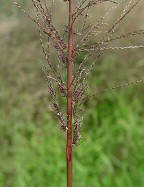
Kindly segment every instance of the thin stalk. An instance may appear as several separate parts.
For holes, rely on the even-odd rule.
[[[68,48],[68,65],[67,74],[68,80],[67,89],[68,93],[67,102],[67,126],[68,130],[67,131],[67,141],[66,148],[67,166],[67,187],[72,187],[73,177],[72,167],[73,163],[73,159],[72,144],[72,129],[73,131],[72,122],[72,114],[73,116],[72,107],[73,102],[72,95],[72,87],[73,71],[73,62],[74,42],[74,30],[73,26],[74,14],[74,0],[69,0],[69,31]]]

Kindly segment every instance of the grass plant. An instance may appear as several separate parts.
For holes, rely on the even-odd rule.
[[[120,15],[111,26],[105,20],[112,10],[116,9],[124,3],[124,1],[119,2],[113,1],[87,1],[83,0],[77,2],[74,8],[75,3],[74,0],[69,0],[69,22],[65,26],[63,35],[60,35],[59,31],[55,28],[54,21],[52,18],[52,11],[55,4],[54,0],[49,8],[45,1],[33,0],[32,2],[35,8],[37,16],[34,18],[27,13],[18,3],[14,2],[24,13],[24,14],[36,24],[39,32],[41,46],[46,60],[48,64],[47,68],[44,64],[43,68],[48,84],[49,93],[52,99],[52,106],[55,113],[60,122],[60,129],[67,132],[67,137],[66,153],[67,161],[67,186],[72,187],[72,153],[74,146],[78,145],[81,138],[81,134],[80,131],[84,114],[82,106],[86,100],[95,95],[115,89],[143,82],[143,80],[141,80],[116,86],[112,88],[99,91],[89,96],[85,95],[88,89],[88,85],[86,81],[95,66],[99,61],[101,56],[104,51],[111,50],[135,49],[144,47],[143,45],[115,46],[109,45],[114,41],[124,38],[128,38],[144,34],[143,28],[137,31],[133,31],[125,34],[114,36],[119,25],[140,2],[140,0],[134,1],[130,0],[124,7]],[[102,18],[94,24],[86,23],[89,16],[90,8],[104,3],[112,3],[111,7]],[[59,95],[61,95],[61,99],[67,100],[67,113],[64,106],[64,111],[62,111],[59,99]],[[81,18],[84,20],[80,31],[74,27],[75,23]],[[78,66],[77,62],[77,58],[84,53],[87,53]],[[51,52],[56,54],[57,61],[53,63]],[[47,39],[46,47],[43,41],[42,34],[46,35]],[[74,39],[77,37],[78,43],[74,44]],[[98,41],[91,42],[95,37]],[[89,64],[88,68],[85,64]],[[66,75],[65,71],[67,72],[67,77]],[[68,36],[68,42],[67,39],[67,34]]]

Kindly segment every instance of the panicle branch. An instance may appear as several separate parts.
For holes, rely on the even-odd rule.
[[[29,19],[37,25],[37,29],[38,29],[41,47],[44,54],[46,60],[48,64],[48,68],[44,65],[42,69],[46,77],[46,78],[48,85],[48,91],[52,99],[52,107],[54,111],[56,116],[59,120],[61,125],[60,124],[60,129],[64,131],[66,131],[67,130],[66,119],[64,119],[64,115],[61,110],[61,108],[59,105],[58,100],[59,94],[64,97],[67,97],[67,93],[66,86],[64,79],[62,75],[63,65],[67,66],[67,45],[64,40],[60,35],[58,31],[54,25],[54,23],[52,20],[52,12],[54,5],[54,0],[52,0],[51,5],[49,8],[45,0],[32,0],[32,2],[36,12],[36,18],[34,18],[23,9],[20,4],[14,1],[14,3]],[[52,55],[49,51],[53,48],[56,52],[58,57],[58,62],[57,64],[53,62],[52,61]],[[47,38],[47,44],[46,48],[43,39],[43,33]],[[59,93],[57,93],[58,91],[59,89]]]
[[[98,91],[95,93],[91,95],[84,98],[83,101],[85,101],[90,98],[95,96],[101,94],[114,90],[115,90],[126,87],[141,83],[144,83],[144,80],[138,80],[138,81],[127,83],[115,86],[111,88]]]

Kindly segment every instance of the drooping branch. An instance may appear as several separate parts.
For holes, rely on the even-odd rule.
[[[104,44],[110,43],[109,44],[114,41],[127,38],[134,37],[140,35],[144,35],[144,29],[142,29],[140,30],[131,32],[117,36],[113,38],[108,38],[107,40],[103,41],[103,45]],[[83,47],[76,48],[76,53],[77,55],[81,53],[81,52],[90,51],[99,50],[101,49],[100,45],[101,43],[99,42],[97,42],[93,44],[88,44]]]
[[[135,85],[136,84],[144,83],[144,80],[138,80],[138,81],[127,83],[115,86],[111,88],[106,89],[98,91],[91,95],[84,98],[83,101],[83,102],[89,99],[90,98],[95,96],[101,94],[112,91],[112,90],[116,90],[122,88]]]
[[[118,2],[111,0],[89,0],[89,2],[88,2],[86,0],[82,1],[82,2],[79,7],[78,5],[75,10],[74,22],[81,14],[83,17],[83,12],[87,9],[88,9],[93,6],[96,5],[101,4],[99,3],[110,2],[116,4],[118,4]]]

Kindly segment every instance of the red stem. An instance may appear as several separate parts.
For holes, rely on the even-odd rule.
[[[69,31],[68,48],[68,72],[67,70],[68,82],[67,88],[68,92],[67,105],[67,129],[68,127],[67,134],[67,143],[66,148],[67,166],[67,187],[72,187],[73,178],[72,165],[73,162],[72,161],[73,154],[72,153],[72,113],[73,115],[72,108],[72,102],[73,104],[72,95],[72,86],[73,72],[73,53],[74,49],[73,45],[74,31],[73,27],[74,11],[74,0],[69,0]]]

